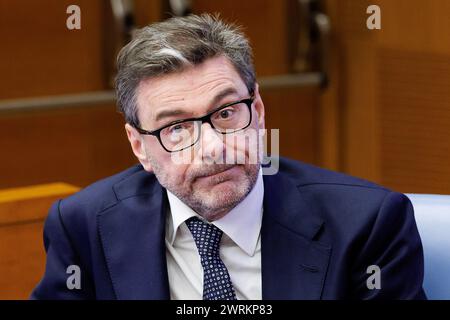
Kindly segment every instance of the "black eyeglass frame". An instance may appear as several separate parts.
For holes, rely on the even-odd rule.
[[[166,148],[163,143],[160,135],[161,131],[168,127],[181,123],[194,121],[197,122],[201,122],[201,125],[206,122],[206,123],[210,124],[211,128],[222,134],[228,134],[238,132],[244,130],[249,127],[252,121],[252,112],[251,107],[254,101],[254,97],[252,94],[249,98],[243,99],[238,101],[226,104],[212,111],[201,117],[197,118],[191,118],[178,120],[170,123],[156,130],[148,131],[137,126],[133,126],[140,134],[147,135],[151,135],[157,137],[158,141],[165,151],[172,153],[181,151],[191,147],[197,143],[201,135],[199,134],[197,139],[190,145],[178,150],[172,151]],[[212,122],[211,117],[213,114],[226,108],[241,103],[245,103],[249,110],[250,114],[249,120],[246,126],[242,128],[232,131],[223,132],[217,129]]]

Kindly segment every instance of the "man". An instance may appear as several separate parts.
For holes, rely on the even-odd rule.
[[[238,28],[209,15],[174,18],[142,29],[118,55],[117,100],[127,122],[125,127],[132,149],[141,164],[119,174],[96,183],[76,194],[53,205],[45,224],[44,239],[47,256],[45,275],[31,295],[36,299],[403,299],[425,298],[422,288],[423,270],[423,253],[411,205],[406,197],[366,181],[281,158],[279,172],[274,175],[262,175],[259,140],[244,139],[242,144],[235,141],[264,129],[264,106],[256,82],[249,44]]]

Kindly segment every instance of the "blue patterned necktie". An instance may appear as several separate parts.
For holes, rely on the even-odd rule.
[[[220,257],[219,250],[219,245],[223,232],[215,226],[207,223],[195,217],[187,219],[186,223],[193,236],[195,242],[200,256],[204,273],[203,294],[203,300],[236,300],[235,292],[227,269]]]

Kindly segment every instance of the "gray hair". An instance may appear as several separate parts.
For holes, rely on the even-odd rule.
[[[117,59],[118,69],[116,80],[116,92],[119,111],[124,114],[126,122],[134,126],[139,126],[136,92],[141,81],[148,78],[155,77],[165,74],[182,71],[186,67],[197,65],[212,57],[223,55],[228,58],[241,77],[249,92],[253,92],[255,85],[255,73],[252,58],[252,52],[249,42],[242,32],[239,26],[221,21],[218,15],[204,14],[200,15],[190,15],[186,17],[174,17],[162,22],[154,23],[139,30],[134,34],[133,38],[120,52]]]

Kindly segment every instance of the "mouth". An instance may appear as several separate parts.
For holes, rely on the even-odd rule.
[[[196,178],[201,180],[205,179],[214,179],[218,180],[223,181],[227,180],[227,175],[236,169],[237,167],[238,166],[234,165],[221,169],[223,170],[212,172],[214,173],[209,173],[198,177]]]

